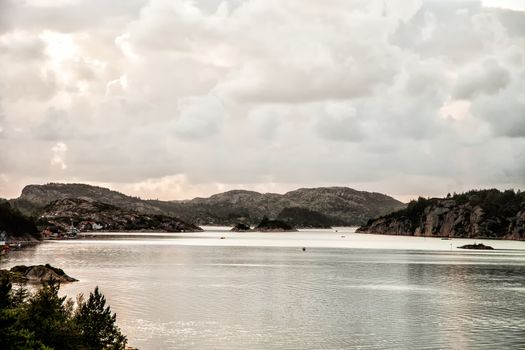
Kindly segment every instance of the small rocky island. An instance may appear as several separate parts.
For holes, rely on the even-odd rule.
[[[78,281],[78,280],[69,276],[61,269],[52,266],[48,264],[44,265],[35,265],[29,266],[21,265],[15,266],[8,270],[4,269],[0,270],[0,277],[3,278],[7,277],[11,281],[17,283],[40,283],[51,280],[55,280],[61,283],[65,283]]]
[[[464,249],[483,250],[494,250],[494,248],[490,246],[485,245],[482,243],[478,243],[480,244],[468,244],[461,246],[460,246],[457,248]]]
[[[235,225],[230,231],[235,232],[246,232],[251,230],[250,226],[243,223],[239,223]]]
[[[284,222],[279,220],[271,220],[266,217],[264,217],[258,226],[257,226],[253,229],[254,231],[265,232],[292,232],[297,231],[295,228]]]
[[[313,229],[317,228],[324,229],[330,229],[334,225],[345,226],[344,222],[334,217],[329,217],[321,213],[306,208],[296,207],[286,207],[281,211],[277,217],[277,219],[297,228],[302,228]]]

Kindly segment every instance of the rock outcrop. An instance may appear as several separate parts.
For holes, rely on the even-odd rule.
[[[72,225],[77,229],[81,231],[94,231],[98,230],[113,231],[153,231],[182,232],[203,231],[200,227],[185,222],[177,218],[169,216],[156,214],[140,214],[136,212],[125,210],[109,204],[81,199],[75,198],[67,198],[55,201],[44,208],[37,222],[38,226],[42,229],[57,230],[60,232],[65,232],[69,231]]]
[[[405,209],[371,220],[365,225],[359,228],[356,232],[383,234],[440,237],[483,238],[502,239],[525,240],[525,192],[515,192],[511,190],[503,192],[494,189],[488,190],[473,191],[447,198],[420,199],[412,202]]]
[[[78,280],[67,275],[62,269],[56,268],[48,264],[44,265],[36,265],[30,266],[20,265],[12,267],[10,270],[0,270],[0,274],[9,278],[12,282],[19,283],[40,283],[45,281],[54,280],[63,283],[74,282]]]

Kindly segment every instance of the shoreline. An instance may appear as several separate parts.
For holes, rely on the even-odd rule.
[[[391,236],[410,237],[431,238],[435,238],[447,240],[460,239],[470,239],[474,240],[478,239],[480,240],[503,241],[507,241],[511,242],[514,241],[521,242],[525,242],[525,238],[523,239],[510,239],[506,238],[488,237],[460,237],[438,236],[419,235],[409,234],[400,234],[386,233],[382,233],[366,232],[363,231],[354,233],[358,234],[363,234],[383,236]]]

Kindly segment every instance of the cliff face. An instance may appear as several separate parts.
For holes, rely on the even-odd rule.
[[[176,218],[163,215],[149,214],[141,214],[136,212],[125,210],[109,204],[81,199],[75,198],[67,198],[58,200],[45,207],[37,222],[38,226],[42,229],[51,228],[49,229],[65,232],[69,230],[72,222],[79,231],[103,230],[116,231],[150,230],[173,232],[179,232],[202,231],[199,227]]]
[[[473,191],[450,198],[441,199],[437,198],[425,200],[421,198],[417,201],[411,202],[407,208],[376,219],[371,220],[365,225],[359,228],[357,232],[381,234],[448,237],[508,239],[519,240],[525,240],[525,193],[514,193],[514,191],[482,190],[484,191]]]
[[[143,200],[103,188],[81,184],[27,185],[18,199],[12,200],[13,205],[32,214],[38,213],[42,207],[57,199],[75,198],[112,204],[121,208],[144,214],[159,214],[176,216],[186,221],[204,225],[209,224],[230,225],[240,222],[256,225],[265,217],[276,218],[283,209],[293,207],[306,209],[320,213],[327,217],[330,225],[355,225],[364,224],[369,218],[385,214],[404,207],[403,203],[383,194],[366,192],[343,187],[335,187],[300,189],[283,194],[268,193],[264,194],[252,191],[238,190],[230,191],[214,195],[208,198],[199,198],[183,201],[173,201]]]

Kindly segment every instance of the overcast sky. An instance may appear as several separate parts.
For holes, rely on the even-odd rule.
[[[149,0],[0,0],[0,197],[17,197],[25,184],[53,182],[84,182],[108,187],[145,198],[181,199],[207,195],[235,188],[282,192],[300,187],[339,185],[390,194],[402,200],[487,187],[525,189],[525,1],[309,0]]]

